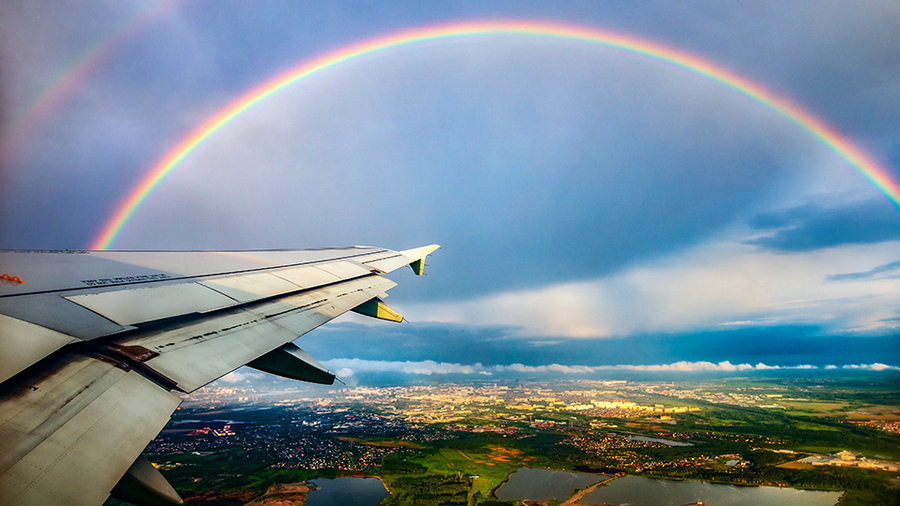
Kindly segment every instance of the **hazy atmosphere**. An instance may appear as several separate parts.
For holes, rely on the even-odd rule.
[[[399,250],[439,242],[422,280],[404,270],[388,302],[410,321],[389,325],[349,314],[299,339],[298,344],[350,382],[387,370],[402,375],[598,374],[608,371],[749,371],[775,368],[899,370],[900,346],[900,2],[844,2],[373,2],[5,2],[0,9],[0,247],[36,249],[254,249],[373,245]],[[142,181],[195,140],[150,192],[106,245],[102,238]],[[241,104],[248,106],[215,129],[209,122]],[[318,60],[327,64],[315,73],[285,80]],[[241,380],[256,375],[241,369],[226,380]]]

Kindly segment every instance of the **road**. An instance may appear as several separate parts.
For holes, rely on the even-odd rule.
[[[577,492],[571,496],[564,502],[559,505],[561,506],[576,506],[581,498],[585,495],[593,491],[599,486],[610,482],[620,477],[620,475],[616,475],[610,477],[605,480],[601,481],[589,486],[588,487]]]

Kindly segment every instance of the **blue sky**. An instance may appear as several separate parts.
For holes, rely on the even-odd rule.
[[[789,120],[717,83],[658,61],[590,44],[519,36],[494,36],[444,41],[388,51],[331,69],[267,98],[211,137],[173,171],[127,224],[114,247],[125,249],[219,249],[296,248],[366,244],[401,249],[437,242],[445,247],[431,258],[427,278],[398,273],[390,303],[412,321],[396,327],[347,316],[297,342],[349,378],[410,363],[411,376],[439,370],[486,375],[543,367],[557,373],[642,368],[749,370],[768,367],[900,365],[900,211],[833,152]],[[795,102],[826,122],[900,179],[900,6],[895,2],[493,2],[86,2],[76,6],[41,1],[0,5],[0,246],[8,248],[83,248],[91,243],[128,190],[183,137],[245,92],[312,58],[357,42],[413,28],[456,22],[511,19],[554,22],[618,32],[695,54]],[[32,111],[72,68],[85,71],[39,118]]]

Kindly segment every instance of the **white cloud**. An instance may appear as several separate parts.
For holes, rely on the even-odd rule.
[[[430,360],[420,361],[388,361],[339,358],[322,362],[329,369],[350,372],[345,376],[351,376],[359,372],[396,372],[419,375],[446,374],[454,373],[459,374],[470,374],[484,370],[483,366],[479,363],[468,365],[440,362]]]
[[[429,360],[421,361],[389,361],[339,358],[322,362],[330,368],[338,368],[339,375],[348,377],[361,372],[393,372],[414,375],[455,374],[470,374],[490,375],[503,372],[522,373],[590,374],[607,371],[662,372],[688,373],[695,372],[743,372],[777,370],[818,370],[818,366],[808,364],[790,365],[768,365],[761,362],[755,365],[745,363],[737,364],[726,361],[716,363],[705,361],[680,361],[667,364],[636,365],[628,364],[596,366],[552,364],[536,366],[525,365],[520,363],[486,366],[480,363],[468,364],[437,362]],[[841,368],[848,370],[889,371],[899,371],[900,367],[877,363],[871,364],[848,364]],[[837,366],[827,365],[824,370],[836,370]]]
[[[675,332],[691,329],[790,324],[825,325],[836,331],[863,331],[884,330],[900,326],[893,317],[900,306],[900,279],[866,279],[829,282],[827,277],[836,273],[861,272],[896,260],[899,242],[845,246],[798,253],[778,253],[743,244],[733,232],[731,237],[726,237],[644,265],[639,265],[600,279],[558,284],[536,289],[509,292],[452,303],[445,302],[415,306],[407,311],[417,319],[478,325],[506,325],[520,327],[524,336],[604,337],[625,336],[643,332]]]
[[[894,366],[890,366],[885,364],[879,363],[875,363],[871,364],[854,364],[844,365],[842,369],[859,370],[882,371],[900,371],[900,367]]]
[[[221,377],[218,381],[226,383],[239,383],[244,381],[262,378],[264,375],[261,373],[251,371],[246,368],[242,368],[231,372]]]
[[[735,365],[727,361],[716,363],[701,361],[694,362],[680,361],[671,364],[651,365],[627,365],[603,366],[594,368],[598,370],[620,370],[650,372],[688,372],[711,371],[723,371],[727,372],[753,370],[754,366],[747,364],[739,364]],[[766,369],[771,368],[760,363]]]

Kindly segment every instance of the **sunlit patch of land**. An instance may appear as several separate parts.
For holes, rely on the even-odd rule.
[[[889,421],[897,422],[900,421],[900,406],[890,406],[868,405],[846,413],[846,416],[850,419],[859,420],[863,419],[866,420]]]
[[[275,484],[269,487],[263,495],[246,504],[245,506],[301,506],[306,504],[307,495],[312,489],[304,482],[297,483]]]
[[[521,451],[514,449],[498,447],[491,447],[492,453],[489,457],[492,461],[499,462],[509,463],[512,461],[522,462]]]
[[[778,465],[777,467],[787,469],[798,469],[809,470],[815,468],[810,464],[798,461],[789,461],[791,462],[786,462]]]

